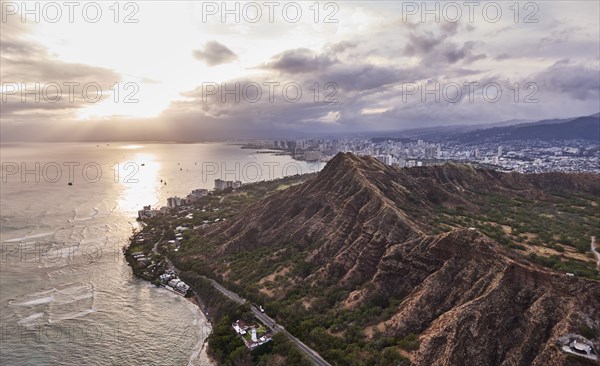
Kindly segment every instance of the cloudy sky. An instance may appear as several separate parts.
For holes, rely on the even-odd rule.
[[[586,115],[600,112],[600,54],[599,1],[577,1],[499,2],[474,2],[465,7],[464,2],[428,2],[426,10],[419,2],[302,1],[292,2],[164,2],[160,1],[73,3],[30,2],[24,10],[22,2],[2,1],[0,78],[2,95],[0,128],[2,140],[199,140],[219,138],[276,137],[371,131],[388,131],[440,125],[489,123],[515,119],[537,119]]]

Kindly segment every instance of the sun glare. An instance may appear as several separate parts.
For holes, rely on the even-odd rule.
[[[118,203],[119,209],[125,212],[135,212],[143,206],[149,204],[155,204],[158,200],[158,191],[160,186],[158,176],[160,165],[153,154],[139,153],[127,161],[119,162],[119,173],[118,175],[119,185],[122,190]],[[137,145],[128,145],[123,147],[125,149],[139,149],[143,146]]]

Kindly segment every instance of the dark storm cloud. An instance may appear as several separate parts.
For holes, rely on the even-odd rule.
[[[5,57],[2,55],[2,77],[4,82],[32,83],[36,82],[41,83],[57,82],[59,84],[66,81],[72,81],[82,83],[95,82],[106,88],[107,88],[121,79],[113,70],[81,64],[66,63],[48,58],[42,59],[18,57]]]
[[[47,56],[46,49],[40,44],[27,40],[27,36],[31,31],[31,25],[27,23],[23,23],[12,17],[7,17],[6,21],[2,21],[0,36],[0,56],[3,62],[16,59],[41,58]],[[1,69],[0,72],[5,73]]]
[[[341,41],[339,42],[333,43],[326,46],[326,50],[330,53],[335,54],[333,55],[340,53],[347,51],[345,50],[356,48],[358,44],[357,42],[345,41]]]
[[[431,52],[445,40],[446,35],[437,36],[430,32],[420,33],[412,32],[409,36],[409,41],[403,50],[409,55],[423,55],[427,54]]]
[[[216,41],[207,42],[202,50],[194,50],[193,53],[194,57],[199,60],[205,62],[209,66],[215,66],[231,62],[237,59],[238,57],[236,54],[224,45]]]
[[[295,49],[287,50],[273,57],[260,68],[278,71],[280,76],[292,78],[298,81],[302,81],[307,83],[318,82],[322,84],[331,82],[336,84],[344,92],[362,92],[383,87],[387,85],[403,81],[407,78],[414,78],[420,73],[414,70],[410,76],[405,70],[396,67],[375,65],[366,63],[361,63],[353,59],[345,64],[335,56],[347,50],[356,48],[356,42],[342,41],[337,43],[326,45],[321,53],[316,52],[306,49]]]
[[[336,63],[336,59],[327,54],[318,54],[308,49],[302,48],[288,50],[276,55],[263,65],[260,67],[264,69],[268,69],[291,74],[314,72],[323,70]],[[337,46],[340,51],[349,46],[349,45]]]
[[[496,56],[495,59],[496,60],[500,61],[512,58],[513,57],[509,54],[507,53],[503,53]]]
[[[556,28],[551,31],[550,34],[544,37],[540,40],[540,44],[544,45],[549,44],[556,44],[568,42],[571,38],[579,32],[583,31],[585,29],[577,26],[565,26],[562,22],[557,22]]]
[[[335,113],[340,107],[339,103],[332,105],[314,101],[311,94],[307,94],[309,85],[302,85],[306,97],[296,103],[285,102],[281,98],[281,94],[277,93],[275,102],[269,103],[265,97],[260,102],[252,103],[242,100],[236,103],[231,97],[224,101],[217,95],[203,100],[200,87],[186,94],[187,100],[172,103],[168,111],[163,114],[162,118],[169,121],[170,126],[177,126],[187,131],[186,139],[192,138],[202,131],[202,136],[229,136],[233,133],[239,136],[254,137],[271,137],[279,134],[294,133],[306,133],[324,131],[329,127],[333,130],[336,126],[330,123],[323,122],[322,119],[330,113]],[[249,81],[235,80],[242,85]],[[261,83],[258,79],[251,82]]]
[[[594,67],[589,67],[577,64],[567,59],[564,59],[557,62],[550,67],[538,74],[534,75],[534,79],[540,84],[540,89],[567,95],[579,100],[598,100],[600,92],[600,70],[598,66]]]
[[[429,30],[421,30],[419,26],[414,26],[408,37],[408,41],[403,51],[406,55],[421,58],[421,63],[425,66],[430,66],[434,65],[447,66],[460,62],[464,64],[469,64],[487,57],[484,53],[475,53],[476,47],[483,42],[469,41],[463,42],[461,45],[451,41],[451,37],[457,34],[459,30],[459,23],[442,23],[436,32]]]
[[[24,43],[17,40],[3,38],[0,46],[0,50],[3,55],[18,55],[22,57],[44,57],[46,54],[45,49],[39,45],[30,43]]]
[[[335,82],[343,91],[353,91],[362,92],[384,87],[384,86],[405,81],[409,81],[416,77],[416,74],[410,74],[402,70],[390,67],[385,67],[366,64],[364,65],[342,65],[333,68],[327,72],[322,74],[318,79],[329,82]]]

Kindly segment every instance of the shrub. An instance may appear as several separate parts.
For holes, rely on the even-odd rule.
[[[403,349],[406,350],[411,351],[415,350],[419,348],[419,342],[418,337],[417,335],[413,333],[409,333],[409,334],[399,341],[398,346]]]
[[[597,333],[596,329],[588,326],[588,325],[585,324],[579,327],[579,333],[583,336],[588,339],[592,339],[596,338],[597,334]]]

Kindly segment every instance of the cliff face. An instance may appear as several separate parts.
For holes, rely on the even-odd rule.
[[[554,344],[557,338],[583,326],[600,330],[600,282],[570,276],[538,266],[474,229],[463,228],[436,235],[426,234],[430,229],[429,217],[440,208],[464,207],[467,211],[478,212],[477,197],[485,193],[502,194],[507,197],[535,200],[556,191],[597,196],[600,191],[599,176],[587,174],[549,174],[529,175],[501,173],[455,165],[406,169],[394,169],[371,158],[360,158],[350,154],[338,154],[315,179],[275,194],[243,211],[234,219],[205,231],[201,235],[224,238],[220,249],[209,256],[219,261],[236,251],[244,253],[272,247],[293,249],[311,269],[304,275],[277,267],[278,261],[289,268],[289,262],[272,254],[273,273],[289,277],[288,287],[269,295],[272,300],[284,299],[289,291],[300,288],[342,289],[348,294],[324,310],[355,309],[362,304],[372,304],[375,299],[397,299],[388,317],[373,326],[384,336],[401,337],[412,332],[419,335],[420,347],[409,356],[417,365],[567,365],[570,361]],[[241,285],[261,286],[262,281],[241,278]],[[227,272],[216,265],[215,270],[227,276]],[[365,331],[365,339],[377,337]]]
[[[379,265],[373,280],[381,292],[404,299],[393,316],[384,323],[387,334],[421,333],[421,345],[414,359],[419,365],[568,365],[565,355],[552,346],[557,338],[584,324],[600,325],[600,286],[598,282],[575,278],[552,272],[523,261],[478,232],[469,230],[458,230],[448,234],[416,238],[389,248]]]
[[[402,242],[412,235],[419,233],[418,229],[381,189],[389,178],[383,173],[384,166],[376,160],[365,161],[349,155],[341,156],[326,166],[316,179],[274,195],[242,212],[237,220],[223,227],[216,228],[215,233],[221,232],[228,239],[223,246],[223,253],[248,250],[274,243],[286,242],[308,253],[306,260],[320,267],[310,278],[315,279],[329,276],[333,270],[342,267],[345,274],[340,280],[344,282],[362,283],[372,277],[388,243]],[[405,195],[404,188],[397,184],[392,188],[395,195]]]

